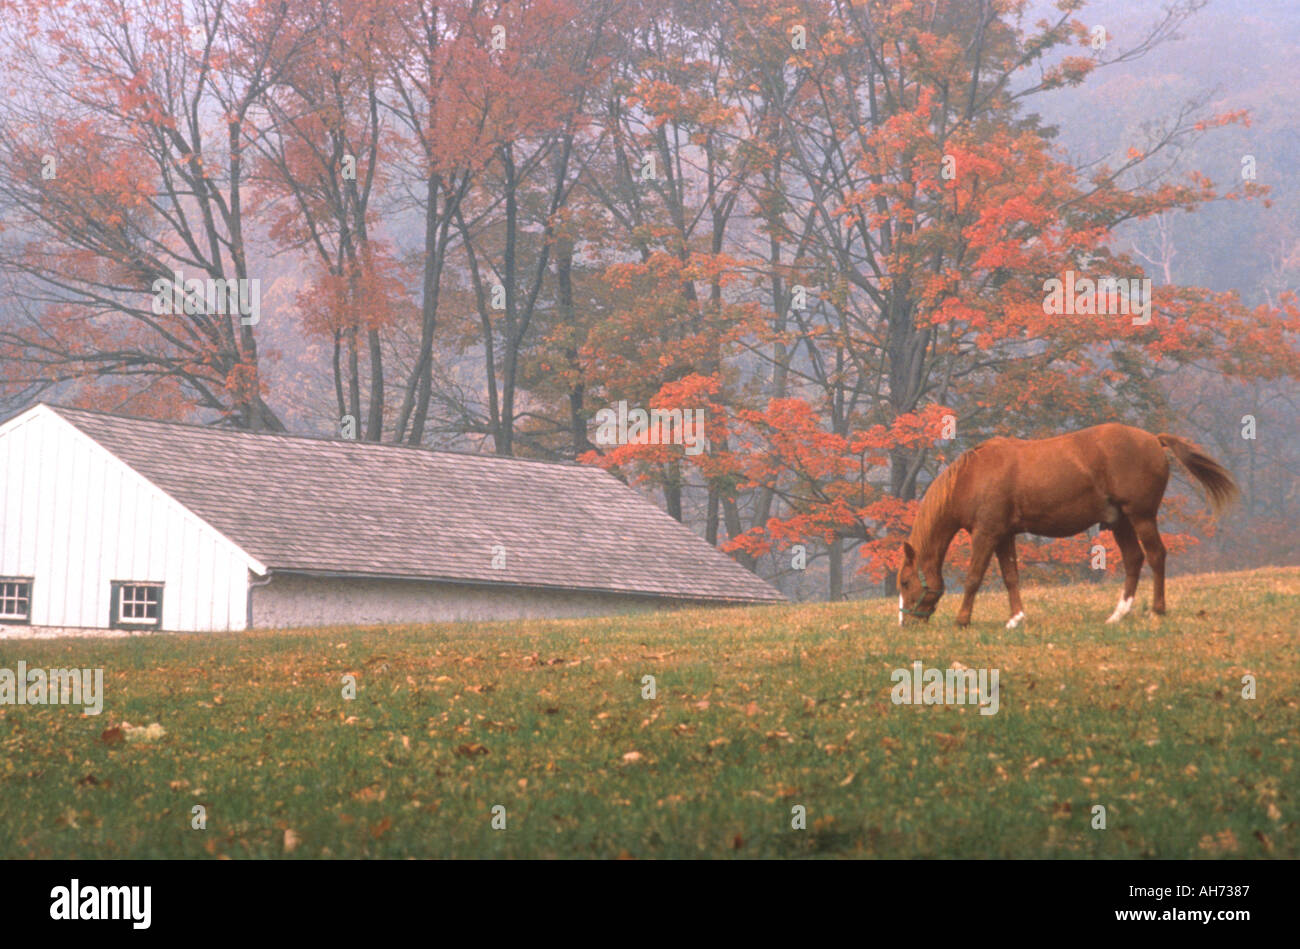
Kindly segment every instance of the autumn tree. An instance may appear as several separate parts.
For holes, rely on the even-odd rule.
[[[637,405],[673,408],[687,376],[704,376],[716,384],[687,389],[706,400],[708,412],[721,417],[729,403],[749,398],[734,360],[762,324],[753,302],[735,287],[753,268],[734,253],[743,243],[734,235],[748,184],[760,164],[743,146],[753,133],[747,90],[738,84],[731,59],[737,49],[732,19],[716,10],[679,2],[644,3],[632,8],[598,122],[603,130],[602,149],[583,188],[604,213],[609,236],[622,252],[604,271],[609,316],[590,331],[581,352],[591,390],[609,402],[626,399]],[[683,494],[692,473],[705,476],[704,535],[717,544],[722,526],[732,538],[746,529],[730,474],[699,466],[674,453],[643,446],[591,458],[611,467],[625,465],[663,492],[669,514],[684,518]],[[727,451],[725,427],[712,432],[711,443],[717,451]]]
[[[504,5],[479,19],[475,35],[480,39],[470,54],[478,79],[470,95],[483,103],[487,117],[481,140],[489,157],[468,198],[457,208],[455,224],[461,240],[486,384],[486,402],[481,411],[471,410],[498,454],[513,455],[516,431],[522,416],[520,379],[523,362],[536,339],[541,311],[573,303],[562,275],[571,261],[571,249],[564,245],[557,257],[558,227],[583,168],[575,145],[587,131],[588,96],[604,66],[602,53],[606,27],[600,8],[587,8],[562,0],[536,0],[532,3]],[[562,268],[559,281],[553,271],[553,263]]]
[[[231,424],[254,429],[282,429],[282,423],[265,398],[256,333],[259,313],[236,311],[227,289],[238,287],[252,303],[261,277],[247,213],[247,138],[253,111],[286,62],[280,38],[289,18],[287,5],[198,0],[84,0],[58,5],[12,0],[0,6],[5,56],[0,68],[7,93],[0,105],[0,201],[5,206],[0,263],[25,313],[0,329],[0,340],[14,379],[43,386],[64,382],[118,384],[124,401],[141,394],[170,414],[182,411],[182,400],[205,408]],[[171,294],[176,273],[205,285]]]
[[[403,302],[405,281],[385,241],[374,238],[372,200],[393,146],[380,103],[395,26],[387,5],[367,0],[295,5],[294,15],[280,39],[286,66],[258,103],[264,114],[259,134],[251,141],[258,157],[259,208],[269,222],[269,238],[278,246],[306,251],[312,263],[310,280],[297,296],[303,329],[331,337],[337,418],[350,418],[357,429],[355,436],[374,442],[382,439],[386,393],[382,331],[394,321]],[[361,349],[364,342],[368,386],[363,414]]]

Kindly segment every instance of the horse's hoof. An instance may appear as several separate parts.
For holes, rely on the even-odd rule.
[[[1025,615],[1023,611],[1017,612],[1017,614],[1010,618],[1006,624],[1006,629],[1014,629],[1019,625],[1021,621],[1025,619]]]
[[[1114,611],[1106,621],[1109,624],[1118,622],[1126,616],[1132,608],[1133,602],[1133,598],[1126,598],[1121,597]]]

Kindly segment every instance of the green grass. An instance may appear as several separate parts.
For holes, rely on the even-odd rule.
[[[610,619],[82,640],[0,641],[0,667],[104,667],[105,713],[84,717],[77,708],[0,706],[0,857],[809,857],[1300,857],[1297,826],[1300,569],[1269,569],[1171,580],[1169,616],[1157,619],[1145,608],[1146,578],[1129,620],[1104,626],[1119,585],[1028,589],[1028,626],[1006,631],[1004,596],[986,590],[968,631],[954,628],[951,595],[929,625],[899,629],[894,604],[882,601],[683,612]],[[890,672],[916,661],[946,669],[953,662],[1000,669],[1000,712],[986,717],[971,707],[894,705]],[[123,721],[167,729],[157,742],[107,742],[100,736]],[[1107,830],[1091,829],[1093,804],[1107,807]],[[207,829],[190,829],[194,804],[207,808]],[[1258,698],[1240,697],[1245,673],[1258,678]],[[792,806],[806,807],[807,829],[791,830]],[[640,697],[644,675],[657,677],[657,699]],[[491,829],[491,808],[506,807],[506,830]],[[356,675],[357,698],[342,698],[343,675]]]

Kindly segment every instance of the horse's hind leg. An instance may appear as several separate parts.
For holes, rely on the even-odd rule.
[[[1114,611],[1107,621],[1109,623],[1117,622],[1129,612],[1133,603],[1144,559],[1142,547],[1131,523],[1127,517],[1121,516],[1112,527],[1113,533],[1121,552],[1126,575],[1124,587],[1119,601]]]
[[[1015,628],[1025,618],[1019,588],[1018,562],[1016,553],[1015,534],[1009,534],[998,543],[996,550],[1000,571],[1008,593],[1011,615],[1006,628]]]
[[[1166,613],[1165,592],[1165,570],[1166,550],[1159,532],[1154,516],[1142,518],[1131,518],[1139,541],[1151,566],[1153,575],[1153,589],[1152,611],[1159,615]]]

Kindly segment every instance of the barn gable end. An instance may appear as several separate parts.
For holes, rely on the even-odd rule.
[[[266,568],[192,512],[45,405],[39,405],[0,426],[0,577],[30,581],[30,626],[62,628],[107,628],[121,605],[114,602],[114,584],[161,586],[161,630],[239,630],[246,627],[249,572]]]

